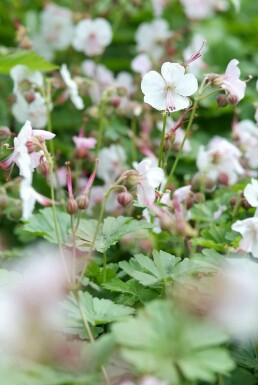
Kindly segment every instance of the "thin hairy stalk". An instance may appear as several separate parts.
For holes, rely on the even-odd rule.
[[[75,286],[76,282],[76,237],[75,239],[76,228],[74,225],[74,215],[71,215],[71,222],[72,240],[72,277],[73,283]]]
[[[133,117],[131,121],[132,137],[132,162],[137,161],[137,154],[136,139],[137,135],[136,130],[137,121],[135,117]]]
[[[165,112],[163,116],[163,123],[161,139],[159,153],[158,167],[162,167],[163,161],[164,145],[165,133],[167,118],[167,113]]]

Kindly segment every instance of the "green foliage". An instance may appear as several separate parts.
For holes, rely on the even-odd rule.
[[[32,215],[28,222],[24,226],[24,230],[31,233],[44,238],[52,243],[58,243],[56,235],[55,226],[53,216],[53,212],[51,206],[46,208],[40,209],[38,213]],[[70,219],[70,215],[56,208],[58,222],[61,234],[60,235],[63,243],[67,242],[68,235],[68,231],[71,225]]]
[[[147,288],[142,285],[135,279],[131,279],[126,282],[116,278],[109,282],[103,283],[102,286],[106,289],[112,292],[122,293],[122,295],[120,299],[121,303],[132,305],[137,302],[145,303],[150,301],[157,297],[158,293],[154,290]]]
[[[33,51],[17,51],[0,56],[0,74],[9,74],[12,68],[17,65],[24,65],[30,68],[30,70],[34,70],[41,71],[45,72],[54,70],[59,68],[58,66],[50,63],[40,56]]]
[[[117,218],[111,217],[106,218],[100,228],[93,248],[102,253],[109,249],[113,245],[114,245],[125,235],[140,229],[147,229],[152,228],[152,225],[142,220],[136,220],[129,217],[123,217],[121,216]],[[77,246],[81,248],[90,247],[92,243],[96,229],[97,225],[97,220],[81,220],[79,227],[76,233],[77,242]]]
[[[99,325],[104,325],[115,321],[121,318],[134,313],[134,309],[130,307],[116,304],[110,300],[104,299],[94,298],[87,292],[79,291],[77,300],[73,294],[71,294],[66,302],[63,303],[62,307],[65,313],[65,324],[64,326],[65,330],[70,330],[70,333],[78,334],[82,337],[88,337],[85,327],[84,319],[86,319],[89,324],[93,326],[93,334],[98,335],[103,329],[96,327]]]
[[[120,345],[123,356],[139,373],[150,374],[168,382],[168,384],[175,385],[181,383],[181,376],[191,381],[200,380],[210,382],[215,381],[217,373],[226,374],[234,368],[234,363],[226,350],[221,345],[227,341],[227,336],[213,325],[206,322],[198,320],[189,315],[184,314],[180,312],[167,301],[158,300],[150,303],[144,309],[139,311],[136,318],[130,318],[120,321],[113,325],[113,332],[118,343]]]
[[[141,254],[136,255],[128,261],[123,261],[118,264],[123,270],[127,274],[132,277],[145,286],[150,286],[162,283],[165,283],[169,280],[174,280],[189,271],[190,260],[186,259],[181,262],[181,259],[163,251],[159,252],[155,250],[153,252],[153,260],[148,257]]]

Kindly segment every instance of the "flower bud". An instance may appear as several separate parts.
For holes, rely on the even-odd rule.
[[[227,98],[227,102],[231,105],[235,106],[238,102],[238,100],[237,96],[233,95],[234,94],[230,94],[225,98]]]
[[[215,190],[216,186],[216,182],[211,178],[207,177],[205,181],[205,191],[207,192],[211,192]]]
[[[26,100],[29,104],[35,101],[36,95],[35,97],[35,93],[32,89],[28,91],[24,94]]]
[[[199,173],[198,173],[193,176],[195,177],[193,177],[191,182],[192,188],[193,191],[196,192],[200,191],[202,184],[203,184],[204,176]]]
[[[241,206],[246,210],[248,210],[251,206],[248,201],[244,198],[244,199],[241,200]]]
[[[72,197],[70,197],[67,202],[66,207],[67,212],[71,215],[75,214],[78,210],[78,204],[76,200]]]
[[[117,95],[116,97],[113,97],[112,100],[112,104],[114,107],[115,108],[119,107],[120,103],[120,99]]]
[[[237,198],[236,197],[232,197],[230,200],[230,204],[232,207],[236,205],[237,201]]]
[[[229,178],[227,174],[222,172],[222,173],[219,174],[218,179],[218,183],[225,186],[228,186],[229,182]]]
[[[205,197],[204,194],[200,193],[196,193],[195,195],[194,193],[193,199],[194,203],[203,203],[205,201]]]
[[[186,206],[187,210],[191,208],[192,208],[192,207],[194,203],[193,196],[192,198],[191,196],[187,198],[186,202]]]
[[[131,205],[131,203],[133,199],[132,194],[131,195],[128,191],[124,191],[124,192],[119,193],[117,197],[117,199],[120,205],[122,205],[124,207],[128,206],[130,203]]]
[[[37,169],[38,169],[39,172],[46,177],[50,176],[49,175],[49,163],[45,160],[41,160]]]
[[[88,208],[89,204],[89,200],[87,195],[83,194],[85,195],[80,195],[76,200],[78,205],[78,209],[83,210],[87,208]]]
[[[228,101],[226,95],[218,95],[217,100],[217,104],[218,106],[223,108],[228,106]]]
[[[0,129],[0,141],[4,141],[5,140],[9,137],[11,136],[11,132],[9,128],[5,126],[1,126]]]

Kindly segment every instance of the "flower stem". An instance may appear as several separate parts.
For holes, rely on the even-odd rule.
[[[100,110],[99,127],[97,142],[96,156],[97,154],[97,157],[101,148],[103,136],[104,122],[104,115],[106,104],[106,99],[104,96],[101,101]]]
[[[159,152],[159,156],[158,167],[162,167],[163,160],[164,146],[165,133],[167,118],[167,113],[165,112],[163,116],[163,122],[162,133],[160,147]]]
[[[186,140],[190,131],[195,114],[197,106],[199,100],[197,97],[194,102],[190,117],[188,124],[186,129],[184,138],[181,144],[177,155],[170,172],[167,182],[171,182],[173,176],[177,166],[179,160],[184,146]]]

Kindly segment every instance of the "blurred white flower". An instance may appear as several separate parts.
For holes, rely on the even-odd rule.
[[[47,107],[44,98],[37,91],[34,95],[35,98],[33,102],[27,103],[23,96],[19,94],[17,95],[16,100],[12,107],[12,112],[14,116],[19,123],[22,123],[27,120],[31,121],[32,125],[40,129],[45,127],[47,124]]]
[[[216,10],[223,11],[227,10],[228,6],[227,2],[224,0],[180,0],[180,1],[184,8],[187,17],[191,19],[196,19],[196,20],[209,18],[213,15]]]
[[[229,185],[232,185],[237,182],[239,176],[245,173],[240,163],[241,153],[238,148],[231,143],[225,139],[220,137],[214,137],[208,145],[206,150],[204,146],[200,146],[199,151],[197,157],[197,166],[200,171],[210,177],[212,180],[217,181],[220,174],[224,174],[227,176]]]
[[[155,71],[151,71],[144,75],[142,80],[141,87],[144,97],[144,102],[150,104],[154,109],[172,112],[188,108],[190,105],[190,99],[187,97],[194,94],[198,88],[197,80],[194,75],[189,73],[185,74],[185,68],[179,64],[167,62],[161,66],[161,75]]]
[[[44,83],[44,79],[42,74],[38,71],[34,71],[30,70],[27,66],[23,65],[16,65],[11,69],[10,74],[11,77],[14,83],[14,87],[13,91],[15,95],[20,94],[22,94],[24,88],[23,85],[24,83],[28,83],[33,87],[43,87]]]
[[[258,208],[258,181],[252,178],[251,183],[250,183],[245,187],[244,191],[244,195],[249,204],[253,207],[254,207]]]
[[[141,74],[142,77],[145,73],[146,73],[151,70],[152,66],[152,64],[147,54],[142,53],[142,54],[137,55],[133,60],[131,64],[131,68],[136,72]]]
[[[240,149],[243,153],[245,158],[248,162],[248,165],[252,168],[258,168],[258,153],[257,149],[258,145],[258,128],[256,124],[252,121],[248,119],[243,120],[233,125],[233,137],[236,141]]]
[[[72,42],[73,47],[78,51],[82,51],[89,56],[94,56],[99,55],[104,52],[105,47],[111,43],[112,39],[112,31],[110,23],[106,20],[102,18],[98,18],[94,20],[86,19],[82,20],[76,25],[75,30],[74,36]]]
[[[57,5],[52,3],[48,3],[43,10],[40,15],[40,29],[38,34],[33,37],[33,48],[40,54],[41,54],[48,59],[52,59],[55,50],[63,50],[67,48],[70,44],[73,36],[74,28],[72,18],[72,13],[70,9],[63,7]]]
[[[164,55],[165,51],[163,44],[166,40],[172,36],[172,31],[170,31],[169,26],[166,20],[157,18],[150,22],[145,22],[140,25],[137,30],[135,37],[137,45],[137,51],[140,53],[146,53],[154,60],[158,60]]]
[[[102,148],[100,152],[98,157],[99,161],[97,169],[97,176],[103,180],[103,181],[109,185],[113,183],[122,173],[125,167],[126,158],[126,154],[123,147],[119,145],[112,145],[107,148]]]
[[[139,163],[135,163],[134,166],[137,171],[139,175],[139,180],[137,184],[137,197],[140,204],[145,206],[149,206],[155,199],[155,190],[163,181],[165,176],[163,170],[159,167],[157,167],[157,161],[154,159],[145,158]]]
[[[71,77],[71,75],[68,69],[66,64],[62,64],[60,71],[60,73],[65,84],[67,88],[67,92],[70,97],[72,102],[74,105],[78,110],[83,110],[84,106],[83,100],[79,94],[78,87],[76,83]]]

